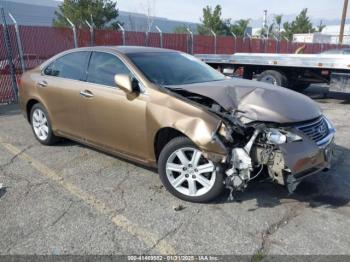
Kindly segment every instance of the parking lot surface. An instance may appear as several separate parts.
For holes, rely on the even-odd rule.
[[[0,182],[6,187],[0,191],[0,254],[187,254],[244,254],[249,255],[274,254],[350,254],[350,138],[350,96],[332,95],[328,98],[312,94],[337,129],[334,165],[331,171],[318,174],[303,181],[294,194],[289,195],[285,188],[261,181],[252,182],[246,191],[238,194],[236,202],[227,202],[227,192],[211,204],[194,204],[182,201],[174,197],[164,189],[156,172],[70,141],[64,141],[52,147],[42,146],[35,140],[30,127],[16,106],[0,106]]]

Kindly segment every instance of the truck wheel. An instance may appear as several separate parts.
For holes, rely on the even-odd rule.
[[[223,183],[224,178],[222,173],[217,171],[215,163],[207,159],[198,147],[187,138],[181,136],[173,139],[163,148],[158,160],[158,172],[163,185],[175,196],[186,201],[202,203],[211,201],[215,198],[222,192],[224,184]]]
[[[286,76],[282,73],[278,71],[274,70],[266,70],[259,75],[257,79],[259,81],[272,84],[277,86],[288,87],[288,80]]]

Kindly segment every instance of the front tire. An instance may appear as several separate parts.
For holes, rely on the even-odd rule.
[[[158,171],[162,182],[169,192],[170,192],[177,197],[186,201],[201,203],[210,201],[217,197],[223,190],[223,175],[217,171],[216,165],[211,161],[205,158],[201,151],[186,137],[176,137],[169,142],[163,149],[160,154],[158,161]]]
[[[58,139],[53,133],[50,120],[47,112],[43,106],[39,103],[36,103],[32,108],[30,114],[30,120],[33,132],[37,140],[42,144],[47,145],[51,145],[55,144],[58,140]]]

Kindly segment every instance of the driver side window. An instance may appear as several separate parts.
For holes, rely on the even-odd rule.
[[[108,53],[98,52],[93,52],[90,61],[88,71],[87,82],[104,85],[112,87],[116,87],[114,80],[114,76],[117,74],[126,74],[132,76],[130,71],[120,59],[113,55]]]

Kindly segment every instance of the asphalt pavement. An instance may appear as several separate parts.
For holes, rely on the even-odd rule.
[[[51,147],[43,146],[36,141],[28,124],[16,106],[0,106],[0,182],[5,187],[0,190],[0,255],[13,254],[71,254],[76,255],[95,254],[238,254],[256,257],[268,254],[314,254],[318,255],[333,254],[350,254],[350,138],[350,97],[344,94],[331,94],[325,99],[321,92],[322,86],[307,91],[319,104],[328,118],[332,120],[337,130],[335,155],[333,169],[308,178],[300,184],[296,192],[290,196],[284,187],[261,181],[252,182],[246,191],[239,194],[236,202],[227,202],[228,192],[223,193],[215,202],[207,204],[193,204],[179,200],[166,191],[162,185],[156,172],[67,140]]]

